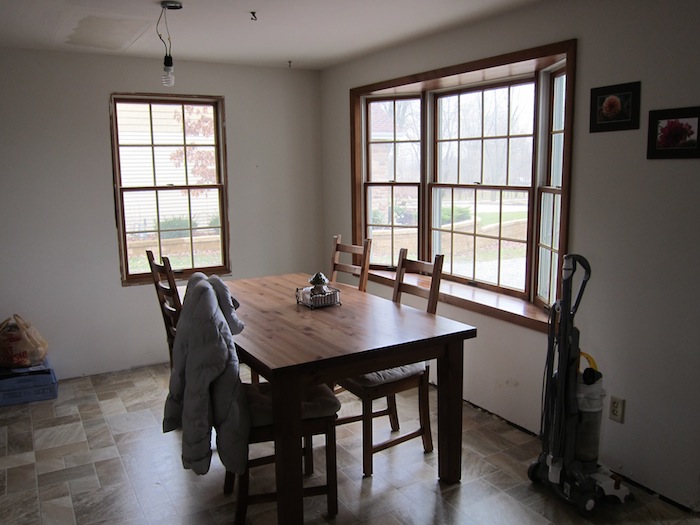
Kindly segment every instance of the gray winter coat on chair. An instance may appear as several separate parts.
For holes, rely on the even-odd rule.
[[[240,474],[245,470],[248,454],[248,438],[250,427],[250,417],[243,386],[239,377],[239,363],[232,336],[240,333],[244,327],[234,312],[239,304],[230,294],[225,284],[216,276],[207,277],[198,271],[189,279],[173,348],[173,365],[170,381],[170,390],[165,405],[163,432],[182,428],[182,466],[199,474],[206,474],[210,468],[212,427],[216,429],[218,454],[226,470]]]

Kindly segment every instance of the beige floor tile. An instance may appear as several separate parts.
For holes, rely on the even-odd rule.
[[[41,521],[42,525],[70,525],[75,524],[75,518],[73,510],[73,504],[70,496],[64,496],[64,497],[47,500],[42,500],[41,505]]]
[[[169,380],[169,366],[165,364],[59,382],[58,398],[27,405],[0,407],[0,524],[5,525],[73,524],[77,525],[136,524],[199,525],[231,523],[236,509],[236,497],[223,495],[224,470],[214,450],[209,474],[202,477],[182,468],[180,431],[162,433],[162,413]],[[637,487],[631,487],[635,500],[619,504],[601,503],[595,514],[584,518],[546,486],[529,482],[526,467],[538,456],[541,444],[535,437],[465,402],[462,409],[463,433],[462,481],[451,486],[437,480],[437,450],[425,454],[420,440],[412,440],[374,455],[374,476],[365,479],[361,468],[362,438],[360,422],[337,428],[337,458],[339,482],[339,514],[332,521],[327,518],[325,496],[304,499],[306,523],[345,525],[450,524],[467,525],[630,525],[635,524],[700,525],[700,514],[683,511]],[[416,426],[416,394],[410,393],[397,398],[402,431]],[[277,523],[276,505],[270,503],[249,507],[248,523],[255,525]],[[251,491],[274,490],[275,466],[269,465],[251,472]],[[304,482],[311,485],[323,479],[324,458],[321,438],[315,441],[316,472]],[[350,393],[340,393],[343,414],[357,413],[361,405]],[[387,418],[379,418],[374,425],[375,442],[392,435]],[[434,442],[436,446],[436,392],[432,389],[430,399]],[[270,444],[251,446],[251,455],[265,455],[274,451]]]
[[[41,450],[58,447],[69,444],[84,442],[87,440],[83,426],[80,422],[73,423],[38,429],[34,431],[34,446],[36,450]]]

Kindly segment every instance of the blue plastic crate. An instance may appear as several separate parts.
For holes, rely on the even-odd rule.
[[[56,398],[58,391],[57,381],[53,369],[49,368],[47,360],[41,364],[30,368],[16,369],[0,369],[0,406],[12,405]]]

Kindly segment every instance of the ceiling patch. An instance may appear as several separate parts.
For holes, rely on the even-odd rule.
[[[92,16],[87,16],[79,21],[77,26],[67,38],[66,43],[78,46],[115,50],[125,50],[152,25],[151,21],[140,19],[111,18]]]

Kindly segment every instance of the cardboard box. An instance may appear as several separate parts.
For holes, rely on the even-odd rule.
[[[43,363],[29,368],[20,368],[12,369],[0,368],[0,406],[4,406],[56,398],[58,391],[57,381],[53,369],[50,368],[47,359]]]

